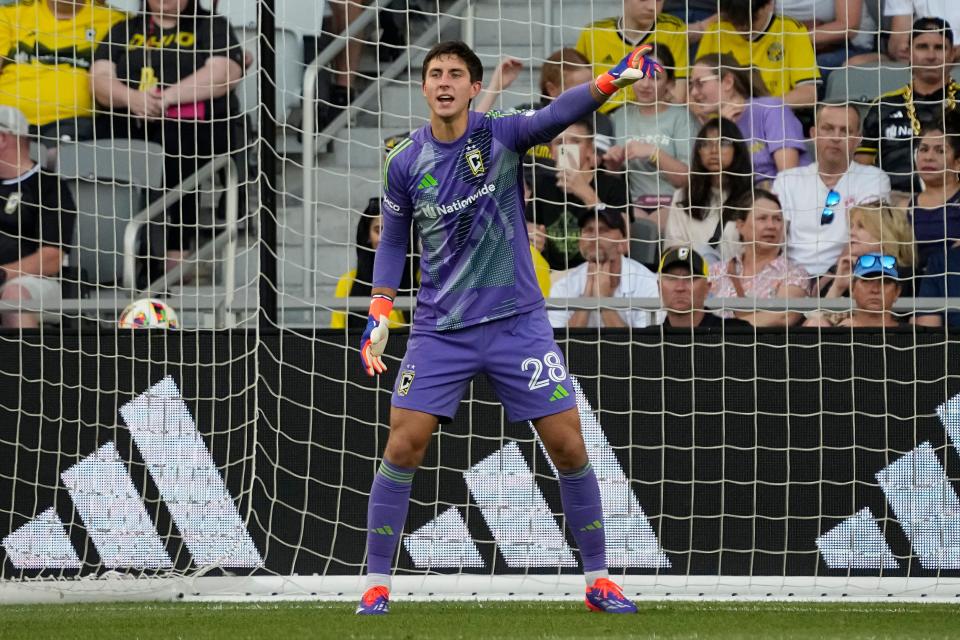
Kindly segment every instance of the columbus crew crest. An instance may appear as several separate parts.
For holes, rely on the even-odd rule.
[[[783,46],[780,42],[775,42],[770,45],[767,50],[767,57],[770,62],[782,62],[784,55],[784,51]]]
[[[472,149],[467,151],[464,157],[470,169],[474,176],[479,176],[484,174],[485,170],[481,151],[478,149]]]
[[[415,376],[415,371],[408,371],[401,372],[397,387],[397,394],[402,397],[407,395],[409,391]]]

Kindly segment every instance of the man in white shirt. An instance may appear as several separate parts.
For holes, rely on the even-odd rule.
[[[915,18],[930,17],[944,18],[955,33],[960,27],[960,3],[956,0],[885,0],[885,5],[883,10],[884,16],[891,18],[890,35],[887,50],[888,54],[892,59],[909,63],[911,59],[911,38],[912,28]]]
[[[849,240],[848,208],[857,204],[889,198],[891,181],[885,172],[874,166],[867,166],[853,161],[854,152],[860,141],[860,118],[857,110],[850,104],[827,103],[819,105],[816,115],[817,126],[813,128],[817,161],[807,166],[781,171],[774,180],[772,191],[779,196],[788,225],[786,255],[812,275],[818,276],[828,271],[845,249]]]
[[[626,223],[622,213],[606,208],[602,204],[590,209],[578,220],[581,230],[578,249],[586,261],[569,272],[552,286],[550,296],[560,298],[591,297],[635,298],[659,298],[659,293],[656,276],[640,263],[626,257],[628,238]],[[645,327],[651,324],[652,312],[640,309],[620,310],[605,308],[600,310],[553,310],[549,312],[550,324],[556,328],[601,327]]]

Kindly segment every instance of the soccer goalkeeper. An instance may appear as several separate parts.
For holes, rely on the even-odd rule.
[[[360,350],[363,367],[370,376],[386,371],[382,355],[387,342],[389,317],[404,265],[411,222],[416,221],[422,242],[421,282],[413,328],[392,397],[389,439],[370,493],[367,518],[368,585],[356,613],[385,614],[389,609],[392,561],[405,522],[413,476],[440,421],[451,421],[471,379],[481,371],[490,378],[511,422],[531,420],[558,472],[564,514],[581,554],[587,586],[585,600],[590,610],[614,613],[636,613],[636,607],[609,578],[605,556],[605,535],[599,488],[582,439],[579,417],[562,353],[555,342],[531,262],[524,213],[521,159],[528,148],[546,142],[597,108],[620,89],[663,69],[644,55],[652,48],[643,44],[593,82],[567,90],[543,110],[514,113],[470,112],[469,103],[481,91],[482,65],[477,55],[461,42],[448,41],[431,48],[423,62],[422,89],[431,114],[429,123],[395,146],[384,162],[383,230],[375,261],[372,300]]]

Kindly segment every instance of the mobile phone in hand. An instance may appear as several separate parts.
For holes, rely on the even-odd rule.
[[[561,170],[568,169],[579,170],[580,166],[580,149],[578,145],[574,144],[560,144],[558,147],[558,156],[556,159],[556,167]]]

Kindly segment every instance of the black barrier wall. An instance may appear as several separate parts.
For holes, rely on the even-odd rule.
[[[344,575],[362,571],[366,498],[385,441],[392,373],[373,381],[359,371],[353,337],[332,333],[184,333],[28,337],[0,342],[0,531],[4,539],[2,576],[72,575],[109,570],[150,573],[218,566],[236,573]],[[958,344],[934,333],[773,333],[718,334],[592,333],[561,335],[571,373],[582,391],[580,406],[594,465],[601,472],[611,563],[636,573],[723,575],[960,575],[960,500],[956,495],[960,409],[948,403],[960,390]],[[453,424],[443,426],[417,476],[399,566],[404,572],[531,573],[577,572],[572,538],[561,531],[559,486],[528,425],[507,423],[486,379],[479,378]],[[406,336],[393,335],[389,352],[402,355]]]

